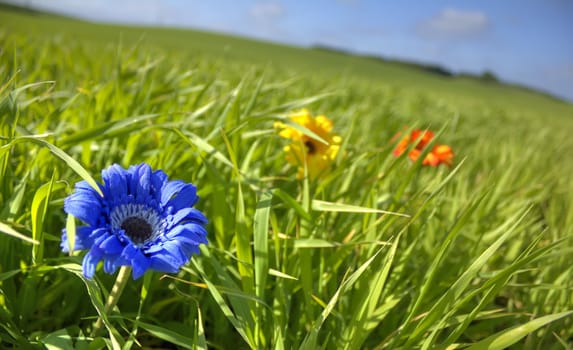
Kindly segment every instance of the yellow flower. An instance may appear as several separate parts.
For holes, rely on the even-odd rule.
[[[311,131],[327,142],[327,144],[306,135],[300,131],[286,124],[279,122],[274,123],[274,127],[280,130],[279,135],[292,141],[289,145],[285,146],[286,160],[292,165],[298,166],[297,176],[298,180],[304,178],[304,171],[305,163],[309,175],[311,179],[315,179],[328,172],[338,153],[342,139],[341,137],[331,132],[333,127],[333,123],[328,117],[321,115],[314,117],[307,109],[303,109],[290,115],[289,119],[293,122]]]

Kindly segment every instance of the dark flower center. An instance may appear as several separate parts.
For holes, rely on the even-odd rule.
[[[316,148],[313,142],[309,140],[308,140],[304,142],[304,144],[307,150],[307,153],[311,155],[315,153],[316,152]]]
[[[152,227],[146,220],[139,217],[133,216],[125,219],[122,223],[120,227],[124,230],[126,234],[135,244],[139,244],[144,243],[147,239],[151,237],[153,232]]]

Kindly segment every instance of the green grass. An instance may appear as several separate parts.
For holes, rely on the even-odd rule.
[[[573,345],[571,264],[573,215],[572,105],[527,90],[468,79],[444,79],[406,66],[316,50],[306,50],[184,30],[131,28],[91,24],[47,15],[29,15],[2,9],[0,43],[0,315],[0,344],[4,347],[37,348],[142,348],[405,349],[487,348],[566,349]],[[99,270],[94,281],[81,277],[81,252],[68,257],[59,250],[61,230],[67,224],[62,202],[81,178],[100,180],[100,170],[115,162],[125,166],[142,162],[164,170],[171,178],[194,182],[201,198],[197,206],[208,218],[209,244],[176,275],[149,274],[128,284],[116,307],[106,319],[108,331],[93,339],[89,335],[115,279]],[[331,118],[344,143],[333,172],[317,181],[296,181],[296,169],[286,165],[282,148],[286,143],[273,129],[273,122],[302,106]],[[392,155],[394,134],[409,127],[427,127],[440,132],[438,142],[451,145],[456,155],[454,167],[429,168]],[[382,214],[380,209],[404,215]]]

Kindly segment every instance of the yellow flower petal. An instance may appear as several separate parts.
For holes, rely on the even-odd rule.
[[[274,123],[274,127],[280,130],[279,135],[292,141],[289,145],[284,148],[286,159],[290,164],[298,166],[297,173],[297,178],[301,179],[304,175],[304,167],[307,167],[309,176],[314,179],[328,172],[337,156],[342,140],[341,136],[331,133],[334,124],[328,117],[321,115],[315,117],[306,109],[302,109],[289,115],[290,120],[310,130],[329,143],[324,144],[283,123],[279,122]]]

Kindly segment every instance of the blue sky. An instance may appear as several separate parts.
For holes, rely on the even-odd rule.
[[[361,53],[375,54],[385,57],[437,64],[454,71],[480,72],[490,70],[505,81],[527,85],[573,101],[573,0],[490,0],[470,1],[437,0],[429,1],[323,0],[305,1],[283,0],[61,0],[8,0],[13,3],[26,4],[97,21],[187,27],[226,33],[303,46],[320,43]]]

